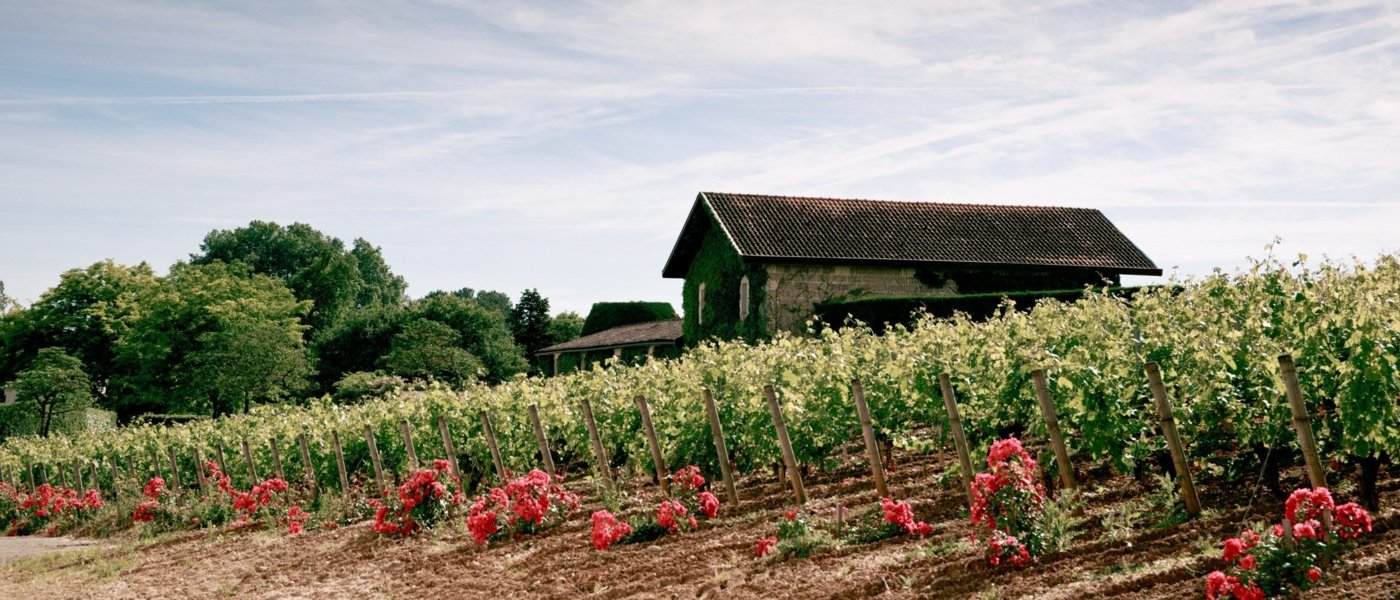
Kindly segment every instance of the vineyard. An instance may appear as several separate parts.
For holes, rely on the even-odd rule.
[[[1374,513],[1394,484],[1380,473],[1400,446],[1400,258],[1382,255],[1374,264],[1258,261],[1248,270],[1141,291],[1130,299],[1095,293],[1074,304],[1043,302],[1030,311],[1004,310],[987,321],[927,318],[878,336],[857,324],[835,329],[813,324],[813,336],[783,336],[754,346],[727,342],[703,344],[677,359],[464,389],[405,393],[349,406],[318,398],[299,408],[263,407],[245,415],[173,426],[139,426],[99,435],[15,439],[0,447],[0,479],[23,489],[45,481],[101,490],[116,504],[135,501],[151,476],[162,475],[175,501],[199,497],[208,460],[239,489],[250,489],[272,475],[286,479],[327,522],[356,527],[378,490],[398,486],[432,459],[447,459],[468,497],[539,467],[560,471],[588,507],[638,512],[637,477],[697,465],[726,504],[726,516],[694,534],[732,552],[740,543],[718,531],[730,526],[761,536],[757,515],[807,500],[816,512],[859,495],[867,505],[878,499],[871,476],[885,486],[878,464],[893,465],[890,495],[910,500],[941,548],[967,537],[966,468],[948,455],[961,428],[975,463],[1001,438],[1027,439],[1043,483],[1053,488],[1086,487],[1087,522],[1105,527],[1093,503],[1129,500],[1092,491],[1105,485],[1146,486],[1175,493],[1173,464],[1144,365],[1156,363],[1207,512],[1193,524],[1214,535],[1236,535],[1240,519],[1276,506],[1294,485],[1304,457],[1278,356],[1293,357],[1305,422],[1314,430],[1327,487],[1345,490]],[[1153,549],[1177,534],[1135,531],[1125,536]],[[866,452],[864,422],[870,423],[869,444],[883,455],[862,471],[853,457]],[[737,506],[722,488],[724,466],[738,474]],[[946,578],[962,582],[953,597],[977,590],[977,578],[949,571]],[[587,526],[576,514],[556,527],[563,535]],[[730,464],[719,460],[716,430],[722,430]],[[960,422],[951,422],[945,400],[954,398]],[[1389,519],[1377,516],[1378,531],[1387,532]],[[1196,594],[1204,588],[1199,577],[1189,576]],[[1057,457],[1054,439],[1062,438],[1065,452]]]

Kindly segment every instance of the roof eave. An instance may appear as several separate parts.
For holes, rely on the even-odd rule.
[[[702,192],[697,195],[680,233],[677,237],[672,250],[662,271],[662,278],[679,279],[684,279],[690,262],[685,260],[680,256],[683,250],[682,246],[688,233],[696,220],[696,211],[704,212],[702,205],[704,201]],[[683,261],[687,263],[685,265],[679,264]]]
[[[670,344],[679,344],[683,338],[675,339],[662,339],[607,345],[595,345],[579,347],[561,348],[551,347],[543,348],[536,352],[535,356],[546,356],[558,353],[564,353],[590,351],[620,348],[655,346]]]
[[[857,258],[849,257],[801,257],[762,255],[743,256],[744,261],[763,263],[867,265],[872,266],[936,266],[952,268],[980,268],[993,267],[1019,269],[1092,270],[1131,275],[1161,276],[1163,272],[1159,267],[1138,267],[1107,265],[1085,265],[1042,263],[1012,263],[981,261],[949,261]]]

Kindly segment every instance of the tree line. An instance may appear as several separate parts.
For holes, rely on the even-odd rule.
[[[287,402],[325,394],[350,402],[379,387],[426,379],[459,385],[478,380],[494,383],[535,370],[533,355],[539,348],[578,337],[584,319],[571,312],[550,316],[548,300],[533,289],[524,290],[516,301],[499,291],[435,291],[417,299],[408,299],[406,280],[392,272],[378,248],[358,238],[350,246],[307,225],[252,221],[247,227],[209,232],[198,251],[159,277],[146,263],[130,266],[107,260],[63,273],[58,284],[27,307],[7,297],[0,283],[0,385],[16,392],[19,402],[0,407],[0,436],[22,433],[49,434],[58,424],[75,421],[91,406],[114,411],[121,423],[153,415],[185,417],[247,412],[253,404]]]

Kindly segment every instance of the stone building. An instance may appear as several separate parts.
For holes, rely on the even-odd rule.
[[[754,339],[801,327],[818,302],[845,297],[874,296],[931,296],[1003,291],[1060,290],[1102,283],[1118,284],[1122,274],[1161,275],[1162,271],[1097,210],[1055,207],[985,205],[775,196],[703,192],[699,193],[663,270],[663,277],[683,279],[683,327],[686,340],[740,337]]]

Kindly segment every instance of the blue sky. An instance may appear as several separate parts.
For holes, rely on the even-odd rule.
[[[164,269],[195,251],[206,232],[262,220],[305,222],[347,241],[361,236],[376,244],[416,297],[436,289],[539,289],[557,310],[584,311],[597,300],[679,300],[679,283],[659,274],[695,194],[699,190],[1099,208],[1163,268],[1189,275],[1237,267],[1279,235],[1281,253],[1365,257],[1399,249],[1394,232],[1400,222],[1400,7],[1381,1],[1180,3],[1160,2],[658,2],[253,2],[0,0],[0,281],[21,301],[34,301],[65,270],[107,258]]]

